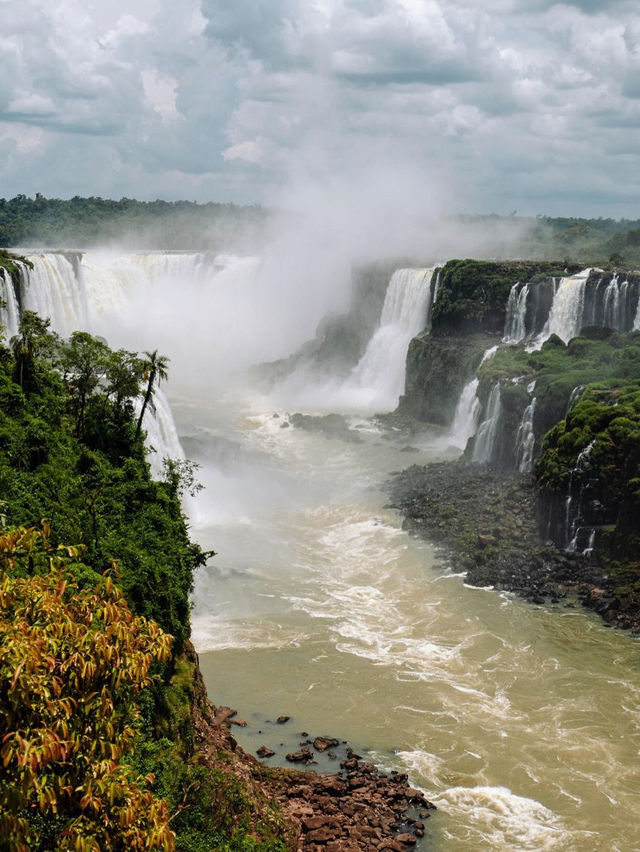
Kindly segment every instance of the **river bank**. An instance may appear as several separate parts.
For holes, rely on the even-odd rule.
[[[287,850],[299,852],[357,852],[399,852],[415,846],[424,835],[424,822],[435,808],[420,791],[409,785],[407,775],[395,772],[384,774],[347,747],[345,758],[339,762],[339,772],[331,773],[267,766],[242,748],[231,733],[231,725],[246,726],[246,721],[236,718],[236,712],[228,707],[216,706],[208,699],[196,655],[192,653],[192,720],[196,750],[193,760],[214,773],[221,771],[238,779],[252,803],[251,829],[259,831],[267,824]],[[345,743],[333,738],[308,736],[299,750],[286,756],[291,763],[309,765],[315,757],[330,750],[345,751]],[[266,745],[257,751],[266,759],[274,753]],[[283,727],[290,719],[284,715],[275,723]]]
[[[561,550],[540,535],[536,512],[536,493],[530,476],[514,472],[496,472],[483,465],[457,461],[414,466],[395,474],[388,484],[392,506],[400,511],[403,517],[403,527],[413,534],[445,545],[453,551],[455,563],[467,572],[467,583],[477,586],[489,586],[513,592],[536,604],[565,602],[571,606],[576,598],[586,607],[599,613],[608,624],[640,634],[640,610],[633,598],[621,595],[605,566],[589,551],[573,553]]]

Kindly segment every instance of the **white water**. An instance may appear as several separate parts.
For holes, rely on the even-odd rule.
[[[368,414],[394,410],[404,389],[407,348],[411,339],[430,326],[430,312],[437,286],[435,268],[410,268],[396,270],[390,279],[378,326],[370,340],[362,357],[346,379],[331,377],[322,382],[304,367],[285,382],[279,390],[279,400],[284,404],[301,404],[314,410],[325,411],[337,410]]]
[[[203,281],[200,300],[186,280],[157,282],[151,294],[166,314],[149,302],[153,322],[139,307],[141,290],[122,288],[123,312],[95,311],[93,331],[131,349],[158,348],[172,357],[171,374],[186,377],[167,385],[180,435],[190,458],[199,463],[206,489],[189,509],[193,533],[204,547],[213,547],[220,553],[196,578],[193,630],[212,700],[234,706],[255,727],[254,711],[273,719],[282,712],[293,716],[292,730],[343,735],[359,749],[371,749],[377,762],[409,774],[439,806],[420,849],[454,852],[485,850],[617,850],[623,852],[640,848],[637,754],[640,749],[640,674],[635,643],[577,610],[546,610],[495,592],[467,587],[457,565],[438,550],[405,534],[379,486],[390,471],[434,458],[431,451],[407,456],[371,424],[358,420],[363,443],[351,444],[282,426],[285,418],[269,398],[231,383],[231,391],[221,392],[217,364],[219,341],[206,348],[207,313],[216,307],[219,324],[237,324],[236,303],[217,288],[217,275]],[[170,294],[177,289],[192,320],[190,335],[175,334],[177,314]],[[253,329],[263,315],[242,317]],[[247,262],[242,271],[250,278],[255,268]]]
[[[534,342],[533,347],[538,349],[554,333],[566,343],[578,334],[581,329],[584,311],[584,303],[586,283],[591,270],[590,268],[582,271],[575,275],[561,278],[555,294],[548,319],[543,330]]]
[[[449,444],[464,450],[469,439],[475,435],[477,431],[479,418],[481,414],[482,406],[476,394],[479,384],[479,378],[475,377],[464,386],[454,412],[454,418],[447,439]],[[480,365],[493,358],[499,347],[495,345],[485,351],[481,360]]]
[[[147,434],[146,443],[151,474],[155,479],[161,479],[163,475],[163,459],[181,460],[186,457],[180,441],[169,402],[163,388],[156,387],[151,403],[145,412],[143,427]],[[142,404],[142,398],[137,398],[135,407],[137,416],[139,416]]]
[[[576,475],[580,476],[590,468],[590,459],[595,443],[595,438],[578,454],[574,468],[570,472],[565,522],[566,530],[565,539],[568,551],[572,552],[576,550],[578,534],[580,530],[578,522],[582,509],[582,483],[577,494],[577,500],[574,491],[574,483]]]
[[[479,379],[475,378],[465,385],[457,404],[452,425],[448,437],[450,443],[454,446],[464,450],[469,439],[476,434],[481,408],[481,404],[476,394],[479,383]]]
[[[508,298],[504,337],[506,341],[515,343],[524,339],[526,335],[526,320],[527,302],[531,286],[527,282],[518,293],[519,282],[512,287]]]
[[[534,397],[524,411],[516,436],[516,463],[518,470],[522,473],[530,473],[533,465],[533,453],[535,442],[535,437],[533,425],[533,419],[535,414],[536,398]]]
[[[498,428],[502,411],[500,382],[496,382],[492,388],[487,403],[485,418],[480,425],[477,434],[473,452],[473,461],[481,463],[491,461],[497,436]]]
[[[605,325],[614,328],[620,328],[620,308],[624,308],[624,304],[621,306],[621,289],[618,282],[618,275],[615,273],[605,291],[604,298],[604,319]],[[626,283],[628,288],[628,281]]]
[[[15,295],[14,287],[7,272],[5,277],[0,276],[0,298],[4,302],[4,306],[0,308],[0,326],[4,331],[6,342],[9,342],[14,335],[18,333],[19,311]]]

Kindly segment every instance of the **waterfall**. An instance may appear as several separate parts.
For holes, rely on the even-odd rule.
[[[572,389],[568,402],[567,409],[565,414],[565,418],[576,404],[585,389],[585,385],[578,385]]]
[[[505,341],[514,342],[518,342],[522,340],[527,336],[526,325],[526,317],[530,288],[530,284],[526,283],[520,290],[520,283],[518,282],[512,287],[508,298],[504,336]]]
[[[618,273],[614,273],[608,282],[601,270],[585,269],[575,275],[564,277],[557,283],[549,311],[541,331],[531,340],[530,349],[539,348],[552,334],[556,334],[565,342],[578,335],[584,326],[591,325],[610,328],[623,332],[640,329],[640,281],[626,277],[621,281]],[[531,286],[531,292],[524,296],[527,285],[518,291],[519,285],[514,285],[510,292],[506,309],[505,340],[517,342],[533,335],[533,328],[527,332],[526,324],[528,314],[537,313],[539,308],[538,299],[539,285]],[[601,272],[599,276],[593,275],[592,272]]]
[[[548,319],[543,331],[535,343],[539,346],[554,333],[566,343],[578,334],[582,326],[586,284],[591,269],[586,269],[575,275],[561,278],[555,294]]]
[[[10,274],[5,269],[0,269],[0,298],[4,302],[4,306],[0,307],[0,326],[4,332],[6,342],[10,341],[11,337],[18,333],[19,313],[19,307],[16,297],[15,284]],[[25,268],[20,264],[21,269]]]
[[[533,453],[535,442],[535,435],[533,426],[536,403],[536,398],[534,397],[524,411],[516,436],[516,464],[520,473],[530,473],[533,466]]]
[[[477,396],[479,381],[476,376],[464,386],[456,407],[452,424],[449,431],[448,440],[450,444],[464,450],[469,439],[475,435],[478,427],[478,421],[482,406]],[[498,349],[498,345],[494,345],[486,350],[483,355],[479,366],[492,358]]]
[[[465,385],[456,407],[453,421],[448,438],[450,444],[464,450],[469,439],[476,433],[481,406],[476,394],[479,382],[477,377]]]
[[[620,328],[620,289],[618,283],[618,275],[614,274],[609,284],[606,288],[604,296],[604,325],[612,328]]]
[[[493,452],[497,436],[499,423],[502,411],[500,382],[496,382],[492,388],[489,397],[486,410],[486,416],[479,427],[476,438],[473,453],[473,462],[490,462],[493,456]]]
[[[160,253],[119,255],[106,252],[87,252],[82,255],[53,253],[34,254],[29,256],[33,269],[26,269],[22,289],[23,307],[51,319],[52,328],[65,337],[80,329],[100,334],[104,332],[104,318],[110,314],[115,315],[126,310],[134,293],[162,281],[174,281],[177,287],[181,281],[201,278],[209,270],[212,256],[200,253]]]
[[[582,502],[584,487],[583,476],[590,466],[590,457],[596,440],[592,440],[577,456],[576,463],[570,472],[568,488],[568,494],[565,505],[565,544],[568,551],[574,552],[577,547],[578,535],[581,531],[580,521],[583,509]],[[577,493],[575,486],[576,477],[579,477]]]
[[[404,389],[407,347],[411,339],[430,326],[430,314],[433,301],[433,290],[436,283],[435,268],[427,269],[399,269],[394,272],[389,283],[378,327],[371,339],[364,354],[340,389],[339,395],[347,402],[355,403],[361,407],[372,407],[378,410],[392,410],[396,406],[400,395]]]
[[[22,297],[23,308],[37,312],[40,316],[51,319],[52,328],[66,338],[75,330],[88,330],[89,326],[88,305],[82,279],[78,277],[73,264],[66,255],[46,253],[29,257],[33,264],[33,269],[27,269],[23,282]]]

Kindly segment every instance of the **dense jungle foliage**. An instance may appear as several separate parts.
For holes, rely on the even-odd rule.
[[[0,341],[0,718],[3,735],[0,768],[0,850],[102,849],[259,850],[283,849],[279,817],[229,770],[205,767],[197,760],[193,714],[198,682],[195,656],[189,642],[189,601],[194,569],[209,556],[190,540],[180,501],[181,492],[193,482],[193,466],[168,461],[162,482],[151,479],[144,444],[144,410],[152,408],[155,386],[168,367],[161,355],[111,350],[103,340],[77,331],[65,342],[51,331],[48,320],[24,310],[16,337]]]

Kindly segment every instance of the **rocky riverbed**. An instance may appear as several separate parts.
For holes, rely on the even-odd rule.
[[[572,553],[560,550],[540,535],[536,513],[536,493],[531,477],[517,473],[499,473],[482,465],[456,461],[435,463],[425,466],[413,466],[394,475],[388,486],[392,506],[400,510],[404,518],[403,527],[412,533],[443,544],[452,550],[457,564],[467,571],[467,582],[473,585],[490,586],[515,592],[536,604],[565,602],[571,606],[576,598],[587,607],[596,611],[610,624],[640,633],[640,613],[634,603],[621,594],[594,552]]]
[[[407,775],[394,772],[385,774],[350,749],[345,742],[332,737],[307,735],[299,749],[288,754],[286,759],[293,764],[310,765],[316,756],[331,752],[339,761],[338,771],[333,774],[292,768],[270,767],[243,750],[232,735],[230,729],[233,724],[243,727],[248,723],[237,718],[235,710],[214,705],[208,700],[197,667],[193,715],[198,762],[212,769],[222,766],[232,771],[267,809],[275,801],[286,824],[286,848],[300,852],[399,852],[416,846],[425,833],[424,822],[435,808],[420,791],[409,785]],[[266,759],[275,753],[266,745],[256,750]],[[282,715],[275,724],[285,726],[290,718]]]

